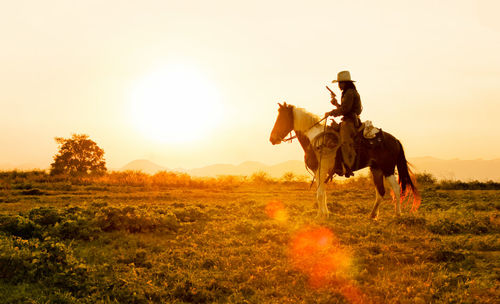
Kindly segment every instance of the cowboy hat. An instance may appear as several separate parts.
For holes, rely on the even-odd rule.
[[[351,76],[349,71],[342,71],[338,73],[337,78],[337,79],[332,81],[332,83],[347,81],[350,82],[356,82],[352,80],[351,81]]]

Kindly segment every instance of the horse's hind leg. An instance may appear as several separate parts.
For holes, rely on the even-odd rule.
[[[371,168],[371,171],[373,180],[376,190],[376,198],[370,217],[373,219],[377,218],[379,213],[379,207],[383,197],[385,193],[385,189],[383,180],[384,178],[382,171],[378,169],[375,169]]]
[[[400,186],[397,181],[395,175],[391,175],[387,177],[386,178],[392,189],[394,194],[395,206],[395,211],[397,216],[400,216],[401,214],[401,209],[400,190],[401,192]]]

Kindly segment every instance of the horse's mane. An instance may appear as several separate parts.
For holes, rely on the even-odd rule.
[[[303,130],[303,131],[307,130],[320,120],[318,116],[307,111],[303,108],[294,107],[293,109],[294,115],[294,129],[297,130]]]

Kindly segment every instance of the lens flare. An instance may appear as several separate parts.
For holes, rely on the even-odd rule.
[[[349,278],[349,274],[352,264],[352,258],[350,253],[345,249],[341,247],[339,241],[331,230],[325,227],[320,227],[308,226],[295,233],[291,240],[289,250],[289,254],[291,262],[294,268],[307,275],[311,288],[324,288],[333,287],[337,290],[351,303],[364,303],[363,298],[361,293]]]
[[[282,202],[278,200],[273,200],[275,201],[271,201],[266,205],[265,210],[266,214],[271,218],[276,220],[280,222],[286,222],[288,218],[288,214],[283,203]]]

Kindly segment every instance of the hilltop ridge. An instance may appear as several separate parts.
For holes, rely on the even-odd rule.
[[[261,171],[268,173],[271,177],[280,177],[287,172],[292,172],[297,175],[309,175],[302,160],[291,160],[272,165],[268,165],[257,161],[246,161],[237,165],[231,164],[215,164],[193,169],[170,169],[148,160],[134,160],[118,170],[131,170],[142,171],[149,174],[153,174],[163,170],[184,172],[194,176],[242,175],[250,175],[256,172]],[[429,173],[440,179],[462,180],[466,181],[475,180],[487,180],[500,181],[500,158],[489,160],[480,159],[472,160],[465,160],[455,159],[445,160],[429,156],[409,158],[409,161],[414,172],[419,173]]]

